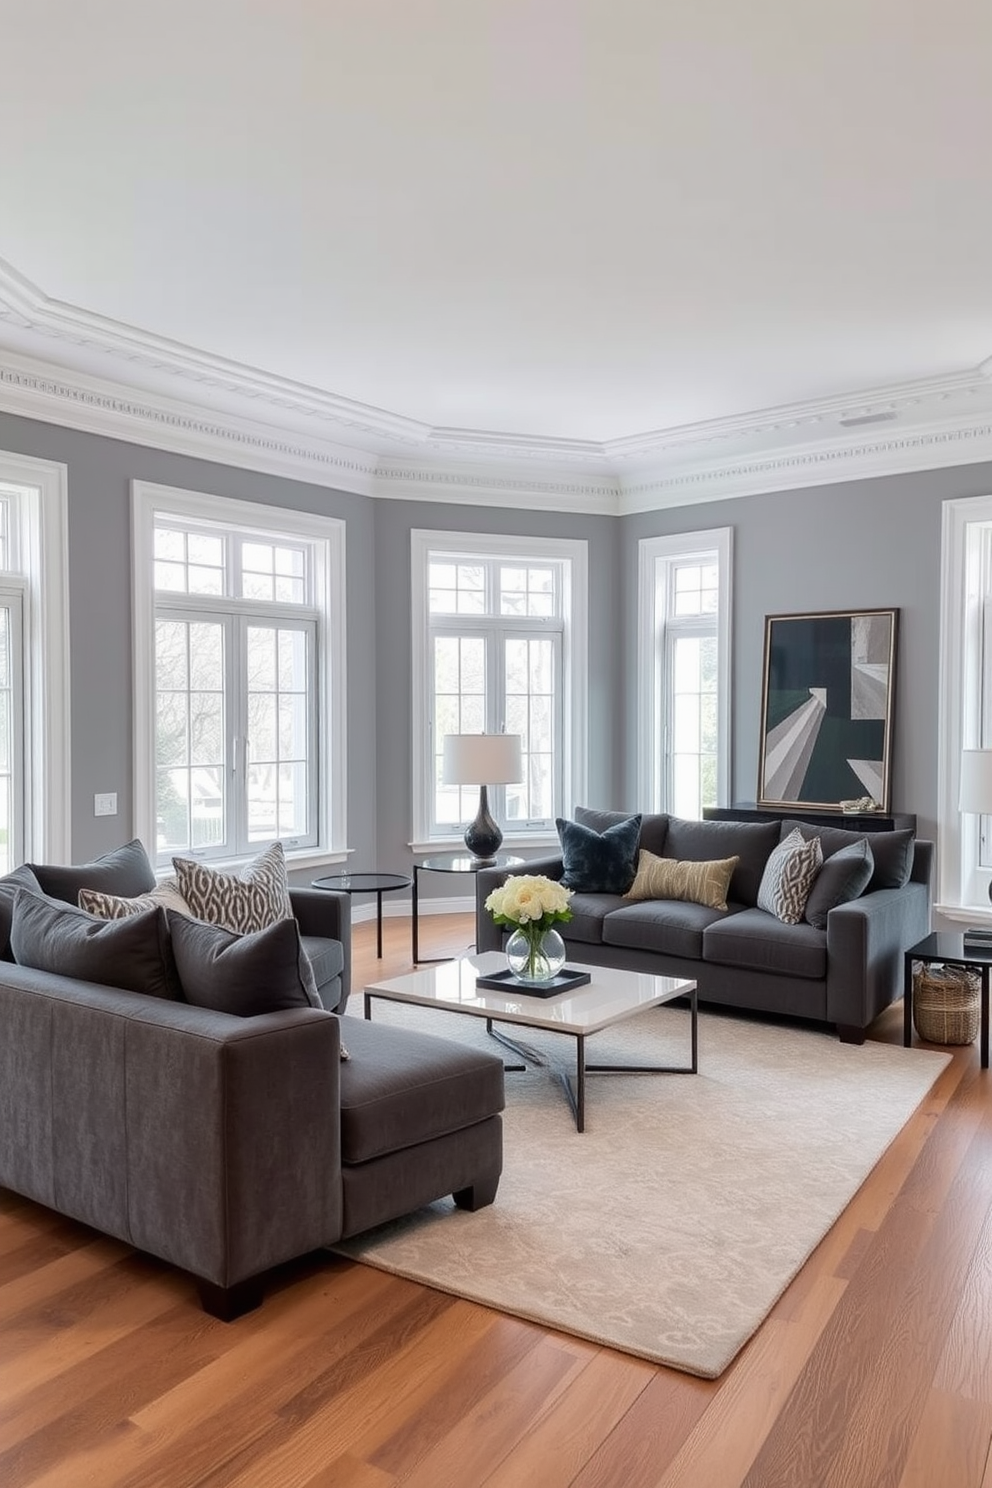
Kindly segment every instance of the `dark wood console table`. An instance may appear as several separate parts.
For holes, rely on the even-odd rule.
[[[758,821],[788,818],[815,825],[832,826],[853,831],[883,831],[909,829],[916,831],[917,818],[915,814],[883,812],[846,813],[839,810],[815,810],[804,808],[758,806],[753,803],[742,803],[727,807],[704,808],[703,820]]]

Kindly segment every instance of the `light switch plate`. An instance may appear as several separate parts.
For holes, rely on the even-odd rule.
[[[94,816],[100,816],[117,815],[117,792],[97,793],[94,797]]]

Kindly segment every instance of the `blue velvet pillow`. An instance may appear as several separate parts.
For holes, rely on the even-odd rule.
[[[638,814],[614,824],[601,833],[577,822],[557,819],[556,823],[562,848],[564,867],[562,884],[578,892],[600,892],[623,894],[629,889],[636,875],[642,815]]]

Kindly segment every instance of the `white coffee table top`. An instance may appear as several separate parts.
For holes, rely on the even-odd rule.
[[[366,994],[394,1001],[434,1007],[507,1022],[577,1034],[589,1034],[623,1020],[644,1009],[663,1004],[692,991],[696,984],[692,980],[586,965],[569,957],[568,968],[590,972],[592,979],[587,985],[546,998],[476,987],[476,977],[506,970],[506,957],[498,951],[491,951],[421,968],[403,976],[371,983],[365,989]]]

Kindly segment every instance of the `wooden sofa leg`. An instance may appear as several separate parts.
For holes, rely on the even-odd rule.
[[[495,1175],[480,1178],[471,1186],[453,1193],[452,1197],[457,1207],[466,1211],[474,1212],[493,1203],[495,1199],[500,1176],[498,1171]]]
[[[197,1277],[197,1285],[203,1310],[220,1321],[229,1322],[261,1305],[263,1298],[262,1277],[256,1276],[226,1288]]]
[[[863,1045],[866,1037],[866,1029],[854,1025],[836,1024],[837,1032],[841,1042],[854,1045]]]

